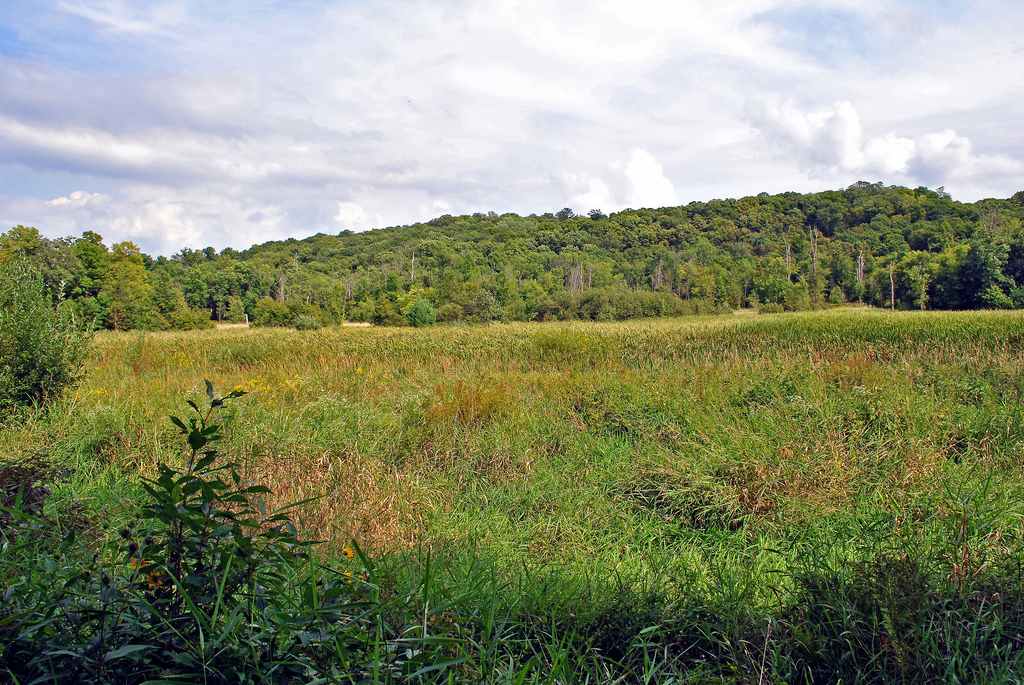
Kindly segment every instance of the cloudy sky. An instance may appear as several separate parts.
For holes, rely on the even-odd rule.
[[[184,246],[242,247],[269,239],[407,223],[449,213],[661,206],[755,193],[836,188],[860,179],[945,188],[960,200],[1009,195],[1024,187],[1024,6],[1020,0],[625,0],[437,0],[394,2],[369,0],[4,0],[0,5],[0,230],[16,223],[34,224],[53,237],[93,229],[113,240],[132,239],[149,252],[169,254]]]

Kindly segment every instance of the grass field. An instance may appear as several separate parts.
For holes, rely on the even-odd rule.
[[[300,531],[325,541],[320,554],[342,565],[352,540],[373,560],[389,592],[406,598],[405,610],[459,642],[460,663],[431,674],[442,680],[758,682],[1013,681],[1024,676],[1021,550],[1024,503],[1024,315],[1017,313],[905,313],[844,309],[821,313],[708,317],[614,324],[522,324],[422,329],[337,328],[311,332],[229,329],[187,333],[99,334],[82,384],[26,423],[1,429],[0,442],[10,454],[40,453],[70,470],[49,504],[56,512],[73,504],[108,531],[130,518],[140,475],[180,458],[180,440],[166,417],[203,392],[203,380],[252,393],[229,406],[224,450],[242,462],[247,476],[271,486],[276,504],[316,496],[297,516]]]

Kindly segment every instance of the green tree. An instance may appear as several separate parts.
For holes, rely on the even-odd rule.
[[[44,238],[37,228],[18,225],[0,236],[0,262],[19,260],[30,264],[41,277],[47,290],[55,298],[72,295],[72,286],[81,267],[73,251],[69,240],[52,240]]]
[[[153,302],[154,289],[148,278],[141,252],[134,243],[126,241],[115,244],[111,251],[110,267],[103,282],[99,297],[106,305],[108,326],[115,330],[140,329],[155,328],[158,322],[157,311]]]

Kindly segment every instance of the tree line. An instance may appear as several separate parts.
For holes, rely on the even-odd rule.
[[[271,242],[240,250],[184,249],[170,257],[150,257],[129,241],[107,246],[99,234],[89,230],[74,238],[47,239],[36,228],[17,226],[0,235],[0,261],[17,260],[32,264],[53,294],[82,317],[112,330],[205,328],[217,321],[311,328],[344,321],[421,326],[437,322],[576,319],[610,320],[719,311],[751,306],[766,311],[800,310],[850,302],[904,309],[1024,308],[1024,190],[1009,198],[959,203],[941,189],[909,188],[861,182],[846,189],[809,194],[789,193],[691,203],[685,206],[578,215],[568,209],[540,215],[495,214],[449,215],[407,226]]]

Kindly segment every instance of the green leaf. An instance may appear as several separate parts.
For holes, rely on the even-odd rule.
[[[465,662],[465,657],[460,657],[458,658],[440,662],[426,666],[414,672],[407,677],[411,680],[417,678],[428,673],[444,670],[448,668]]]
[[[137,644],[129,644],[110,651],[104,657],[105,661],[111,661],[142,652],[154,649],[153,645]]]
[[[188,444],[193,451],[197,451],[208,443],[208,438],[201,433],[203,432],[193,431],[188,436]]]

